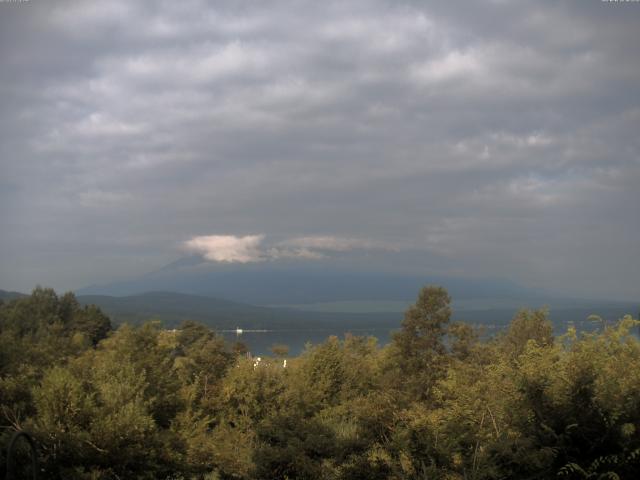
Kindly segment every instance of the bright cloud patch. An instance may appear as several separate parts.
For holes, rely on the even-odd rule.
[[[263,235],[254,235],[239,237],[231,235],[211,235],[207,236],[197,236],[186,242],[185,247],[190,250],[202,254],[206,259],[217,262],[229,262],[246,263],[259,261],[263,260],[259,247],[264,237]]]
[[[315,236],[295,237],[274,243],[265,242],[265,235],[260,234],[240,237],[231,235],[220,235],[196,236],[183,244],[189,250],[203,255],[206,259],[217,262],[232,262],[243,263],[256,262],[286,258],[317,259],[325,258],[328,252],[342,252],[357,249],[377,248],[375,244],[369,240],[331,236]]]

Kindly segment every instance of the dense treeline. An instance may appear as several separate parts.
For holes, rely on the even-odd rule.
[[[578,334],[572,330],[555,339],[545,311],[518,311],[508,331],[493,340],[481,342],[471,326],[450,323],[450,298],[442,288],[426,287],[406,314],[400,330],[389,345],[380,348],[373,338],[348,336],[341,340],[334,337],[285,362],[286,348],[275,349],[273,358],[259,360],[247,357],[240,345],[229,345],[204,326],[186,321],[178,331],[165,331],[156,323],[112,329],[109,319],[94,307],[81,307],[71,293],[58,297],[51,289],[35,289],[30,297],[0,303],[0,406],[2,461],[9,436],[19,428],[31,432],[39,444],[43,478],[68,479],[199,479],[379,479],[634,478],[640,470],[640,341],[630,332],[639,324],[629,316],[592,334]]]

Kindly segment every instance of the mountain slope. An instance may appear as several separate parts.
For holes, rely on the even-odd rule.
[[[88,287],[77,290],[76,294],[132,295],[150,291],[167,291],[223,298],[256,305],[295,304],[357,300],[385,300],[408,301],[414,300],[420,288],[427,284],[443,285],[455,299],[485,298],[534,299],[541,297],[540,293],[519,286],[507,281],[492,279],[476,279],[354,270],[338,265],[321,265],[312,263],[268,262],[257,264],[215,264],[188,257],[155,271],[128,281]]]
[[[18,298],[26,297],[28,295],[18,292],[1,290],[0,288],[0,300],[6,301],[11,300]]]
[[[148,292],[137,295],[119,297],[103,295],[81,295],[77,297],[80,303],[97,305],[110,316],[115,323],[139,323],[152,319],[161,320],[166,327],[174,327],[184,320],[195,320],[216,329],[234,329],[238,327],[246,329],[300,329],[335,328],[340,329],[347,325],[352,328],[364,328],[372,326],[389,325],[391,329],[400,324],[401,313],[339,313],[307,312],[296,310],[261,307],[208,297],[170,292]]]

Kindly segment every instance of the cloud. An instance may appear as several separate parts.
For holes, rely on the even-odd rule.
[[[326,258],[326,254],[309,248],[294,248],[278,246],[269,248],[268,253],[268,258],[272,260],[283,259],[296,259],[319,260]]]
[[[356,249],[369,249],[377,247],[375,242],[359,239],[334,236],[314,236],[294,237],[274,243],[265,242],[265,234],[244,236],[220,235],[196,236],[182,244],[187,250],[201,254],[207,259],[214,262],[243,263],[258,262],[288,258],[293,259],[320,259],[325,258],[329,252],[344,252]]]
[[[78,196],[78,200],[81,205],[87,207],[110,207],[125,204],[133,200],[133,195],[128,192],[120,193],[122,192],[117,192],[97,190],[87,190],[89,191],[81,192]]]
[[[451,81],[457,79],[466,79],[479,77],[486,74],[483,58],[477,52],[468,52],[452,51],[447,53],[441,58],[436,58],[425,63],[416,65],[411,68],[411,74],[418,82],[435,83]]]
[[[277,242],[275,246],[269,250],[270,254],[274,259],[281,258],[321,259],[327,257],[333,252],[345,252],[353,250],[364,249],[389,248],[377,242],[365,239],[324,235],[326,236],[306,236],[294,237]]]
[[[196,236],[189,240],[184,244],[187,249],[201,254],[207,259],[215,262],[234,263],[244,263],[255,262],[263,260],[264,258],[259,248],[265,235],[252,235],[240,237],[231,235],[209,235],[207,236]]]
[[[376,243],[369,240],[334,236],[304,236],[302,237],[295,237],[279,242],[278,246],[315,250],[335,251],[338,252],[362,248],[367,249],[376,248]]]

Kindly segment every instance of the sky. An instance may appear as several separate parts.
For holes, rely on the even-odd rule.
[[[27,291],[39,284],[64,290],[141,275],[195,251],[211,262],[329,261],[335,253],[353,252],[373,266],[390,251],[406,261],[380,263],[379,268],[443,275],[501,278],[563,294],[634,300],[640,296],[640,3],[591,0],[556,2],[492,0],[468,2],[354,1],[56,1],[0,1],[0,289]]]

